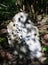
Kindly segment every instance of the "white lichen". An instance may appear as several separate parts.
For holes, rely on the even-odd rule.
[[[27,44],[29,51],[30,49],[30,57],[32,58],[37,57],[38,58],[42,56],[41,47],[41,45],[39,39],[39,32],[37,27],[35,26],[34,25],[30,19],[28,18],[28,14],[24,12],[19,12],[21,13],[17,13],[13,18],[13,22],[10,22],[7,27],[7,30],[9,37],[7,37],[11,39],[8,39],[9,45],[11,45],[15,42],[13,41],[17,39],[16,35],[17,36],[19,37],[18,41],[21,45],[23,45],[23,46],[21,46],[20,45],[20,49],[18,49],[25,53],[27,52],[25,51],[27,51],[25,47],[26,47],[26,46]],[[26,45],[24,46],[24,45],[25,43]],[[15,52],[14,52],[15,54],[17,53]],[[20,41],[21,42],[19,42],[19,41]]]

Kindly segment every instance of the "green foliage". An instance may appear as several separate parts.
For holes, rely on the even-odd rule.
[[[2,1],[2,0],[0,2],[0,21],[2,21],[7,20],[13,18],[11,17],[15,15],[15,14],[18,10],[17,11],[17,6],[15,5],[15,1],[17,0],[6,0]]]
[[[4,41],[6,41],[6,39],[5,38],[1,38],[0,36],[0,43]]]
[[[47,12],[48,10],[47,10],[48,8],[46,9],[46,7],[48,7],[48,0],[34,0],[34,1],[31,1],[31,0],[0,0],[0,21],[4,21],[4,20],[12,19],[12,18],[15,15],[15,13],[17,13],[19,11],[19,7],[18,6],[16,6],[16,2],[18,2],[19,5],[21,5],[21,2],[23,4],[23,1],[24,1],[24,4],[27,1],[26,5],[28,3],[28,4],[30,3],[33,2],[33,5],[34,5],[36,10],[41,11],[41,10],[45,10],[46,9]],[[28,2],[30,2],[28,3]],[[47,5],[46,5],[47,4]]]
[[[42,50],[44,51],[48,51],[48,46],[45,46],[45,48],[44,46]]]

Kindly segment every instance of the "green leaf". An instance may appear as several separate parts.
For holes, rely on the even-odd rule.
[[[44,51],[48,51],[48,46],[45,46],[45,48],[44,46],[42,50]]]
[[[15,1],[17,0],[12,0],[13,3],[17,2]]]

